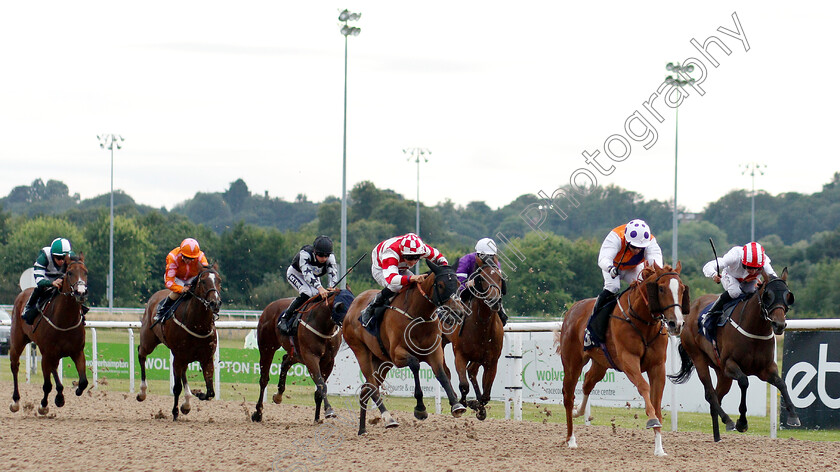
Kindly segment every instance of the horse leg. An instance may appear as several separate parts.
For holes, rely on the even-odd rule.
[[[372,384],[371,397],[375,405],[379,408],[381,416],[386,428],[393,428],[398,426],[399,424],[392,416],[381,399],[379,393],[380,387],[385,380],[388,372],[394,364],[390,362],[384,362],[372,356],[371,361],[371,366],[374,370],[372,374]]]
[[[138,349],[138,360],[140,369],[141,379],[140,390],[136,397],[136,400],[141,402],[145,400],[147,396],[146,367],[146,361],[147,357],[159,343],[149,329],[147,334],[141,329],[141,340]]]
[[[174,399],[172,411],[173,421],[177,421],[179,412],[178,405],[179,398],[182,391],[182,380],[185,374],[186,366],[183,362],[177,360],[173,363],[172,367],[174,371],[174,380],[173,393]]]
[[[721,398],[713,385],[710,370],[711,367],[703,353],[698,351],[696,354],[691,354],[692,359],[699,379],[704,388],[704,395],[706,400],[709,404],[709,409],[712,422],[713,436],[715,443],[721,440],[718,418],[724,422],[727,431],[731,431],[735,429],[735,425],[727,413],[722,409],[721,402]],[[727,379],[719,370],[715,369],[717,376],[717,383],[720,387],[722,383],[731,382],[731,379]]]
[[[648,378],[651,389],[651,401],[654,407],[656,417],[661,425],[663,419],[661,410],[662,400],[666,378],[665,363],[664,357],[662,363],[655,364],[647,370]],[[654,455],[660,457],[668,455],[664,450],[662,443],[661,426],[658,428],[654,428],[655,441]]]
[[[20,410],[20,406],[19,402],[20,398],[18,382],[18,378],[20,363],[20,356],[24,348],[19,347],[17,343],[13,343],[9,353],[10,367],[13,378],[13,389],[12,402],[9,407],[10,411],[14,413]]]
[[[324,418],[334,418],[337,416],[329,402],[326,392],[326,381],[329,377],[334,366],[334,354],[328,354],[324,357],[322,357],[320,367],[324,380],[324,385],[325,383],[323,401],[324,403]]]
[[[419,373],[420,364],[418,359],[413,356],[408,356],[408,366],[413,374],[415,385],[414,396],[417,402],[417,403],[414,409],[414,417],[420,420],[425,420],[428,416],[423,400],[423,392],[420,384]]]
[[[571,352],[564,350],[561,354],[561,359],[565,374],[563,380],[562,395],[563,393],[563,403],[566,415],[567,435],[565,442],[569,448],[578,448],[573,429],[573,412],[575,396],[575,388],[583,367],[583,359],[581,353],[577,351]]]
[[[200,392],[196,394],[197,398],[202,401],[208,401],[216,397],[214,386],[214,367],[213,356],[211,355],[209,359],[205,359],[201,366],[206,388],[206,392]]]
[[[273,396],[273,400],[275,404],[280,404],[282,401],[282,397],[285,391],[285,386],[287,373],[290,368],[294,363],[293,359],[291,355],[287,353],[282,358],[281,366],[278,383],[278,392]]]
[[[740,432],[746,432],[748,429],[748,422],[746,416],[747,409],[746,400],[747,389],[749,385],[748,378],[734,361],[728,361],[726,365],[725,374],[738,382],[741,392],[741,399],[739,407],[740,416],[736,423],[736,429]]]
[[[81,396],[84,391],[88,386],[89,383],[87,378],[86,371],[86,361],[84,351],[80,349],[73,358],[74,364],[79,377],[78,385],[75,392],[76,396]]]
[[[55,384],[56,395],[54,401],[55,405],[60,408],[64,406],[65,400],[63,393],[64,387],[60,380],[58,373],[57,369],[52,373]],[[61,361],[59,359],[59,364]]]
[[[455,366],[459,379],[459,390],[461,394],[459,402],[462,404],[467,404],[467,396],[469,392],[469,384],[466,369],[467,371],[467,361],[461,353],[456,351],[455,354]],[[475,402],[470,407],[477,410],[476,403]]]
[[[302,361],[309,371],[310,376],[315,384],[314,401],[315,399],[315,422],[316,424],[320,422],[320,415],[322,402],[326,397],[327,387],[320,369],[320,359],[316,357],[311,353],[307,352],[302,352],[301,355]]]
[[[482,385],[483,387],[481,391],[476,392],[481,394],[480,403],[480,409],[476,416],[480,420],[485,420],[487,415],[485,407],[490,402],[492,385],[496,376],[497,368],[497,363],[489,362],[488,364],[483,366],[484,368],[482,376]],[[479,366],[476,364],[475,373],[471,372],[474,378]]]
[[[583,397],[581,402],[578,406],[574,408],[572,415],[576,418],[584,415],[586,410],[590,395],[595,386],[605,375],[607,371],[607,366],[594,362],[593,361],[591,368],[584,376],[584,380],[582,388]]]
[[[466,373],[470,383],[475,393],[476,400],[467,402],[468,407],[476,411],[476,417],[480,420],[486,419],[486,411],[482,402],[482,390],[478,383],[477,375],[478,371],[481,366],[478,362],[471,361],[467,365]],[[483,378],[486,378],[486,370]],[[463,398],[462,403],[465,401]]]
[[[57,361],[50,356],[46,356],[45,352],[42,356],[42,371],[44,379],[43,389],[44,395],[41,401],[41,405],[38,409],[38,414],[45,415],[49,412],[48,403],[48,396],[52,389],[52,384],[50,380],[50,377],[57,368]]]
[[[801,423],[791,401],[787,387],[783,379],[775,372],[769,376],[767,381],[781,392],[783,405],[786,410],[787,410],[788,416],[786,423],[788,426],[795,427],[801,426]]]
[[[189,386],[186,374],[185,373],[182,377],[183,390],[184,394],[184,401],[180,408],[180,413],[187,415],[191,410],[190,400],[193,395]]]
[[[645,411],[648,418],[646,425],[646,429],[654,428],[655,438],[655,455],[660,456],[666,455],[661,443],[661,421],[657,414],[657,410],[653,403],[651,393],[651,386],[644,378],[640,369],[640,361],[639,357],[628,353],[623,353],[619,355],[619,366],[624,366],[624,371],[628,378],[637,388],[645,403]],[[664,388],[664,366],[663,364],[661,374],[662,388]]]
[[[270,379],[270,371],[271,363],[273,359],[275,351],[270,349],[260,349],[260,389],[255,411],[252,415],[251,418],[253,422],[259,422],[262,420],[263,402],[264,393]]]
[[[722,403],[723,397],[730,391],[733,379],[720,369],[715,368],[715,372],[717,377],[717,385],[714,390],[714,394],[717,401],[717,405],[719,408],[718,414],[722,420],[726,423],[726,431],[732,431],[736,429],[736,425],[731,419],[728,414],[725,413],[722,408]]]

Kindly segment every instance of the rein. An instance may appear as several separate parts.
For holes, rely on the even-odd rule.
[[[63,328],[56,325],[46,314],[46,306],[44,312],[40,317],[44,320],[54,329],[61,332],[67,332],[76,329],[84,323],[84,316],[79,311],[79,318],[77,323],[71,327]],[[79,278],[74,284],[67,284],[69,290],[65,292],[63,289],[64,284],[62,284],[62,289],[59,289],[58,294],[76,299],[77,287],[81,284],[86,285],[86,281]],[[70,266],[80,264],[84,267],[84,263],[80,261],[72,261],[67,266],[67,271],[69,271]]]
[[[327,303],[331,297],[335,296],[337,292],[329,292],[326,298],[320,296],[320,293],[318,296],[312,297],[305,302],[302,308],[297,311],[301,316],[299,323],[314,334],[326,340],[333,338],[340,332],[340,327],[336,324],[331,334],[327,335],[323,334],[303,319],[303,316],[309,314],[313,310],[322,304],[325,304],[329,309],[329,304]]]
[[[210,311],[213,315],[211,322],[211,328],[207,334],[199,334],[193,331],[177,318],[177,313],[173,314],[172,319],[174,323],[186,331],[190,335],[199,339],[206,339],[216,332],[215,326],[212,322],[213,321],[218,318],[218,312],[211,308],[212,303],[205,298],[214,291],[219,293],[219,290],[215,286],[206,292],[204,297],[199,296],[195,291],[195,287],[199,284],[196,283],[190,287],[189,294],[203,305],[206,310]],[[203,274],[210,272],[214,274],[218,274],[212,269],[205,269],[196,276],[196,281],[200,281]]]

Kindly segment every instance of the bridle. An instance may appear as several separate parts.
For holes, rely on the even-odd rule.
[[[60,295],[74,297],[79,303],[83,303],[86,299],[86,290],[85,293],[80,292],[79,287],[87,287],[87,281],[80,277],[72,284],[68,283],[69,291],[65,292],[63,290],[59,290]],[[75,265],[81,265],[86,271],[86,266],[83,261],[78,260],[69,262],[65,275],[70,272],[70,268]]]
[[[221,306],[221,296],[219,305],[215,305],[212,301],[208,300],[209,295],[214,292],[220,295],[219,289],[215,285],[204,293],[203,297],[196,292],[196,288],[202,280],[202,276],[207,273],[211,273],[218,276],[218,274],[212,267],[201,271],[196,277],[196,283],[191,285],[188,293],[203,305],[207,310],[212,311],[214,315],[214,319],[218,319],[220,306]]]
[[[767,283],[763,291],[759,300],[759,304],[762,316],[765,321],[772,323],[773,320],[770,315],[774,310],[783,309],[785,316],[790,308],[786,301],[784,296],[782,296],[780,301],[776,301],[776,291],[781,291],[781,289],[771,290],[770,289],[771,284],[780,284],[784,287],[784,292],[790,292],[784,279],[780,278],[776,278]],[[770,300],[765,302],[765,298]]]

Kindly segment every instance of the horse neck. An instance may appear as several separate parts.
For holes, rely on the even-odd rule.
[[[65,280],[62,286],[61,291],[54,299],[52,303],[52,314],[51,319],[56,322],[63,320],[77,321],[81,313],[80,307],[81,306],[69,291],[65,293],[65,289],[69,290],[69,283]]]
[[[639,319],[632,316],[630,318],[632,322],[639,322],[641,320],[651,324],[656,324],[649,307],[649,301],[644,290],[644,282],[639,282],[634,288],[626,292],[630,307],[635,314]],[[643,323],[636,323],[641,325]]]
[[[434,278],[431,274],[422,284],[411,287],[405,291],[404,298],[406,307],[405,310],[414,317],[418,317],[427,318],[435,311],[436,307],[433,303],[429,301],[434,295]]]
[[[493,319],[494,312],[490,308],[483,300],[475,296],[470,303],[471,314],[463,320],[465,330],[470,329],[480,336],[491,331],[494,324]]]
[[[211,310],[202,303],[194,293],[185,304],[183,309],[181,310],[183,318],[182,322],[188,326],[199,327],[209,327],[213,322],[213,314]]]
[[[325,331],[333,329],[335,325],[335,323],[332,318],[332,308],[329,304],[322,301],[314,302],[316,304],[309,312],[304,314],[301,319],[314,328],[320,331]]]
[[[736,306],[733,311],[732,315],[743,328],[749,331],[751,329],[757,333],[762,329],[766,329],[771,324],[765,320],[761,313],[762,309],[760,302],[760,294],[756,293],[747,300]]]

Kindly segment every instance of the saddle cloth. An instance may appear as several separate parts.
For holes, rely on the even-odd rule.
[[[710,313],[709,311],[716,301],[707,305],[702,309],[698,318],[698,328],[705,338],[714,344],[715,341],[717,328],[725,325],[729,320],[736,306],[742,301],[750,297],[753,294],[742,295],[724,305],[722,312]]]

